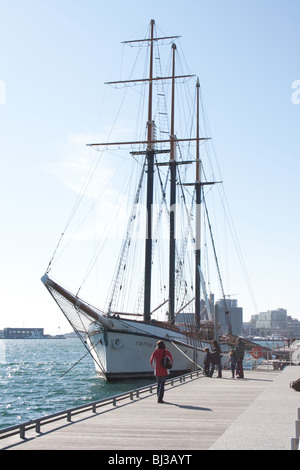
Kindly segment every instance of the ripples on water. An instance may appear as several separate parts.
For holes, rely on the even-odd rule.
[[[103,379],[97,376],[93,362],[89,354],[73,368],[71,367],[85,355],[86,350],[77,337],[68,339],[20,340],[0,340],[0,428],[7,427],[46,415],[84,404],[86,402],[97,400],[147,384],[144,380],[115,383],[108,383]]]

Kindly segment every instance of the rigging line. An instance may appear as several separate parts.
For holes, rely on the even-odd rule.
[[[58,242],[51,258],[47,268],[46,271],[47,275],[50,272],[52,263],[55,257],[57,251],[61,243],[61,241],[64,235],[64,232],[62,232]]]
[[[174,347],[178,349],[180,353],[182,353],[188,360],[194,364],[200,369],[203,371],[204,370],[202,366],[201,366],[193,360],[188,357],[190,356],[188,356],[182,351],[181,350],[172,340],[171,343]]]
[[[97,246],[94,251],[94,254],[90,262],[77,293],[77,295],[85,283],[92,270],[96,263],[106,243],[108,238],[108,233],[103,241],[101,247],[100,244],[101,240],[100,239],[97,245]],[[118,204],[118,211],[114,218],[112,222],[116,220],[120,210],[121,210],[121,204]],[[122,197],[122,190],[119,195],[119,197]],[[112,212],[110,219],[111,220],[113,216]],[[129,185],[129,181],[127,184]]]
[[[183,296],[182,302],[181,306],[185,302],[185,298],[187,294],[187,288],[186,290],[187,283],[184,277],[185,261],[184,261],[187,248],[188,240],[188,234],[190,230],[189,221],[189,217],[187,216],[188,221],[185,227],[181,225],[182,233],[183,235],[183,228],[185,228],[184,233],[183,240],[181,244],[180,253],[179,252],[179,246],[176,246],[176,262],[177,268],[176,279],[176,283],[178,283],[178,289],[176,289],[176,298],[178,302],[180,295]],[[184,294],[181,293],[184,291]],[[180,182],[180,176],[179,179]],[[187,210],[186,206],[185,207]],[[188,210],[187,213],[188,215]]]
[[[102,157],[104,150],[102,150],[100,158],[97,159],[93,169],[92,165],[86,176],[86,178],[83,184],[80,192],[72,209],[64,229],[61,235],[58,243],[55,249],[47,268],[46,273],[49,273],[52,264],[57,251],[65,234],[65,233],[71,222],[85,194],[93,177]],[[108,135],[107,140],[108,141],[112,132],[114,128],[122,107],[124,101],[127,93],[127,89],[126,88],[124,94],[123,92],[123,97],[120,104],[119,109],[116,114],[116,117],[114,121],[110,131]]]
[[[228,221],[229,229],[231,233],[233,241],[235,245],[237,253],[245,278],[246,283],[248,287],[251,298],[256,312],[258,313],[258,309],[252,288],[250,281],[245,264],[242,253],[239,243],[236,231],[234,225],[232,217],[229,206],[226,196],[224,188],[223,189],[224,199],[226,203],[226,208],[222,198],[221,199],[227,221]],[[226,210],[227,207],[227,212]]]
[[[117,302],[118,299],[116,297],[117,293],[117,289],[120,285],[122,281],[121,276],[122,270],[124,265],[125,259],[128,255],[129,243],[133,228],[133,224],[135,219],[136,212],[138,208],[138,204],[140,197],[141,190],[145,172],[146,163],[146,159],[145,157],[137,189],[135,195],[132,208],[131,216],[129,219],[127,227],[126,232],[119,255],[118,265],[116,267],[115,271],[111,285],[109,294],[106,303],[108,311],[112,309],[113,302]]]
[[[252,301],[255,311],[258,312],[258,308],[253,291],[247,270],[245,264],[234,225],[226,195],[224,186],[223,184],[223,188],[224,202],[220,192],[221,190],[218,186],[218,190],[221,198],[221,202],[223,206],[228,222],[233,241],[235,245],[237,253],[245,279]],[[201,104],[203,115],[205,117],[204,126],[206,130],[207,128],[211,136],[210,125],[205,107],[205,103],[201,92]],[[221,172],[217,156],[217,152],[213,140],[211,142],[213,156],[220,176]]]
[[[60,237],[56,247],[47,268],[46,273],[47,271],[48,274],[51,269],[51,264],[52,264],[57,251],[61,243],[62,239],[76,212],[84,195],[86,192],[90,182],[95,172],[100,161],[101,157],[100,158],[98,158],[94,167],[93,169],[92,165],[86,176],[86,178],[84,182],[71,212],[68,219],[64,229]],[[103,152],[102,151],[101,156],[102,156]]]
[[[178,117],[178,126],[183,130],[184,134],[188,134],[188,129],[193,126],[193,121],[195,127],[195,112],[193,111],[195,108],[195,100],[194,100],[191,92],[190,87],[186,82],[183,86],[178,89],[177,96],[178,110],[180,110]],[[178,67],[179,73],[183,73],[184,68],[183,68],[180,60],[178,57]],[[187,116],[191,116],[187,120]]]
[[[235,245],[240,264],[244,275],[246,284],[248,288],[249,292],[255,310],[258,314],[258,309],[256,301],[244,260],[233,221],[230,210],[225,191],[225,188],[223,184],[223,194],[226,205],[221,197],[221,202],[223,206],[228,222],[233,241]],[[208,129],[210,135],[212,135],[209,122],[207,114],[203,97],[201,92],[201,103],[203,114],[205,117],[205,121],[204,123],[205,129]],[[218,162],[217,153],[213,139],[211,142],[213,156],[220,176],[221,174],[220,166]],[[218,187],[219,195],[220,193],[220,188]],[[212,166],[211,169],[213,171]]]
[[[80,362],[89,354],[89,351],[88,351],[77,361],[65,372],[58,378],[60,379],[62,378],[68,373]]]
[[[95,201],[80,223],[77,228],[66,243],[59,255],[59,256],[56,261],[56,263],[60,256],[61,257],[63,253],[66,249],[75,235],[76,234],[87,219],[90,214],[91,213],[92,213],[95,207],[105,191],[106,191],[108,187],[112,180],[115,176],[121,169],[122,165],[123,165],[125,160],[123,160],[123,161],[119,167],[107,182],[100,193]],[[61,237],[66,234],[63,232]],[[58,246],[57,245],[56,252],[58,248]]]
[[[219,265],[216,250],[214,240],[212,232],[212,229],[209,216],[205,198],[203,194],[203,201],[207,219],[209,229],[212,242],[212,245],[216,263],[217,267],[218,274],[221,288],[224,302],[225,310],[228,311],[224,289],[222,279]]]
[[[161,198],[159,204],[160,209],[157,218],[156,225],[153,231],[152,244],[152,262],[153,264],[157,247],[159,250],[159,247],[156,242],[161,225],[161,219],[162,219],[164,204],[166,207],[166,190],[170,169],[168,166],[167,173],[165,176],[165,182],[162,181],[161,169],[157,165],[157,172],[159,184],[158,186],[161,192]],[[143,276],[139,289],[137,290],[138,294],[138,297],[136,301],[137,306],[139,303],[138,299],[143,297],[144,284],[145,280]],[[161,261],[161,256],[157,257],[159,264]],[[157,164],[157,158],[155,155],[155,161]],[[159,269],[159,273],[161,273],[161,269]],[[160,191],[158,195],[160,195]]]
[[[60,379],[62,378],[68,373],[77,365],[89,354],[91,354],[90,350],[88,349],[81,337],[80,338],[80,339],[85,346],[87,350],[87,352],[77,361],[65,372],[58,378]],[[93,358],[103,372],[104,372],[104,369],[103,365],[99,364],[95,359],[93,356]],[[92,349],[93,349],[99,344],[100,340],[91,348]]]
[[[86,335],[90,336],[83,322],[82,317],[83,315],[83,317],[87,318],[85,314],[82,311],[82,315],[80,313],[80,307],[78,307],[74,305],[74,308],[77,313],[78,316],[83,328],[83,332],[84,331]],[[84,346],[91,355],[91,353],[92,348],[93,349],[100,343],[101,339],[100,337],[99,341],[90,349],[87,347],[86,342],[81,336],[79,333],[79,329],[78,331],[76,327],[75,331],[77,335],[81,341]],[[93,357],[94,360],[102,371],[104,374],[105,370],[105,369],[100,360],[97,353],[97,360]],[[98,361],[99,359],[99,363]]]
[[[223,179],[218,159],[217,153],[213,139],[210,142],[211,147],[206,146],[205,149],[209,163],[210,163],[210,167],[212,174],[212,178],[215,179],[215,171],[212,165],[212,159],[214,159],[217,170],[221,180]],[[205,131],[210,133],[211,136],[212,134],[209,121],[202,94],[202,90],[200,86],[200,96],[201,104],[203,119],[203,123]],[[221,203],[226,215],[226,209],[223,200],[221,196],[221,190],[218,185],[217,188],[221,201]],[[228,203],[226,199],[225,188],[223,183],[222,187],[225,200],[227,204],[228,210],[230,212]],[[205,175],[205,171],[203,167],[202,167],[205,180],[207,181],[207,176]],[[231,218],[232,226],[233,224],[232,220]],[[230,222],[229,225],[230,228]]]

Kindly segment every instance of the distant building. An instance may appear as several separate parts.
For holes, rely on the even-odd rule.
[[[44,336],[44,329],[42,328],[4,328],[3,332],[4,334],[4,338],[7,339],[36,339],[43,338]]]
[[[201,300],[201,316],[200,321],[203,322],[210,321],[214,321],[216,316],[220,335],[227,334],[228,332],[228,326],[226,318],[224,300],[219,300],[214,304],[214,295],[210,294],[209,300],[211,311],[212,317],[209,316],[206,307],[204,300]],[[229,313],[228,319],[230,323],[233,334],[238,336],[242,335],[243,329],[243,309],[239,307],[236,299],[226,299],[226,307]],[[180,325],[189,324],[194,324],[195,313],[179,313],[176,318],[176,324]]]
[[[273,330],[283,331],[287,331],[287,312],[284,308],[280,308],[276,310],[270,310],[266,312],[262,312],[258,314],[258,318],[256,321],[256,329],[264,333],[272,334]]]
[[[275,334],[276,335],[288,338],[300,338],[300,321],[291,317],[287,315],[287,309],[279,308],[275,310],[269,310],[266,312],[262,312],[255,315],[251,316],[251,322],[244,326],[248,334],[260,336],[265,337],[270,336]]]
[[[219,334],[224,334],[228,333],[228,326],[225,312],[227,307],[229,313],[228,317],[231,327],[233,334],[238,336],[242,335],[243,327],[243,308],[238,306],[238,301],[235,299],[226,299],[226,306],[223,299],[216,301],[215,307],[215,311],[218,317],[218,322],[220,326]]]
[[[285,335],[290,338],[300,339],[300,321],[297,319],[290,317],[292,316],[287,316],[287,321],[288,335]]]

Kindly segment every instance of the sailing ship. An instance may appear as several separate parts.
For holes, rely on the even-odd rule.
[[[177,375],[203,367],[204,347],[211,347],[211,339],[218,338],[215,319],[213,295],[209,293],[202,267],[202,221],[208,214],[204,190],[219,182],[208,180],[204,171],[200,149],[210,140],[208,136],[200,137],[200,114],[201,100],[199,79],[188,73],[177,73],[177,41],[180,36],[162,36],[156,33],[155,21],[151,20],[146,38],[123,42],[127,45],[147,47],[147,77],[106,83],[116,87],[142,86],[146,91],[147,96],[144,138],[86,144],[90,149],[102,152],[108,151],[112,148],[132,150],[128,153],[140,171],[132,207],[105,307],[97,308],[50,277],[56,250],[42,279],[44,284],[93,358],[97,372],[108,380],[153,377],[153,371],[149,359],[158,340],[163,340],[175,359],[172,374]],[[195,94],[193,109],[193,124],[189,135],[178,135],[176,129],[176,86],[192,81]],[[156,64],[161,59],[157,51],[158,45],[170,45],[170,72],[163,74]],[[137,236],[134,228],[139,214],[144,217],[143,237]],[[225,305],[226,299],[216,255],[217,270]],[[155,270],[160,266],[165,276],[159,288],[157,282],[161,279]],[[124,307],[123,293],[126,289],[131,306]],[[166,106],[166,85],[171,87],[170,100]],[[142,253],[137,251],[135,243],[142,238]],[[167,229],[168,237],[162,236],[162,249],[158,249],[160,235],[165,235]],[[227,308],[228,334],[232,333]],[[161,230],[163,215],[169,219]],[[157,202],[155,187],[158,187],[160,206]],[[154,106],[154,95],[158,97],[159,105]],[[128,255],[133,246],[138,254]],[[126,275],[132,276],[130,282],[125,284]],[[179,225],[185,236],[178,236]],[[106,266],[100,266],[100,270],[106,274]],[[143,263],[142,271],[134,272]],[[166,122],[167,109],[171,118]],[[217,254],[214,244],[212,253]],[[185,275],[189,268],[189,279]],[[129,273],[129,264],[133,271]],[[146,202],[141,202],[144,195]],[[162,100],[165,107],[162,111]],[[188,195],[191,202],[187,203]]]

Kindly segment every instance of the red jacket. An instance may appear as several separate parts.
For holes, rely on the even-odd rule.
[[[173,359],[171,354],[168,350],[164,349],[156,349],[153,353],[150,359],[150,362],[154,370],[154,375],[157,376],[162,376],[169,375],[169,370],[161,366],[161,361],[163,357],[163,356],[165,352],[165,356],[168,356],[173,364]]]

